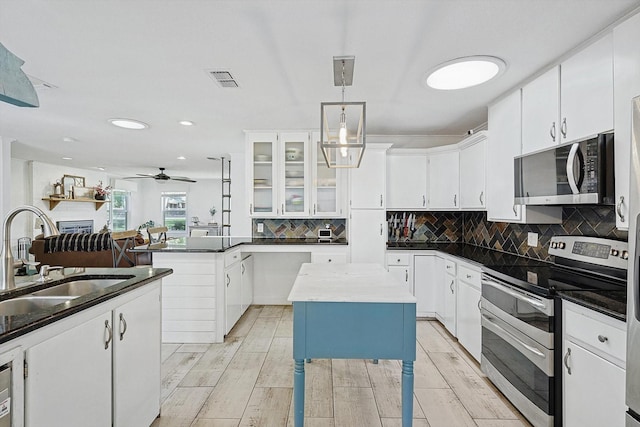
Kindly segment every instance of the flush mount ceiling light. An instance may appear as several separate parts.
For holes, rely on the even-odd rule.
[[[186,160],[186,157],[184,156],[179,156],[178,155],[177,160]]]
[[[186,120],[182,120],[178,123],[184,126],[193,126],[195,123],[192,121]]]
[[[321,102],[321,121],[320,144],[328,168],[358,168],[364,152],[365,144],[366,102],[345,102],[345,86],[352,86],[355,57],[351,56],[333,57],[334,77],[334,86],[342,86],[342,102]]]
[[[115,126],[127,129],[136,130],[140,130],[144,129],[149,128],[149,125],[140,121],[135,120],[131,119],[119,118],[108,119],[108,121]]]
[[[484,83],[504,73],[506,66],[505,62],[499,58],[491,56],[470,56],[455,59],[441,64],[436,67],[427,74],[426,83],[431,88],[442,90],[451,90],[467,88]]]

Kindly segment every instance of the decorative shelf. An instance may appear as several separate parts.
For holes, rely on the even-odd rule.
[[[49,209],[52,210],[61,202],[73,202],[90,203],[94,203],[96,211],[100,209],[104,204],[109,202],[109,200],[99,200],[86,198],[70,199],[46,198],[42,198],[43,201],[49,201]]]

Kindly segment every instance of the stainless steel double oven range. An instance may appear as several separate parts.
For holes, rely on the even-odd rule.
[[[554,264],[522,258],[508,265],[490,265],[485,267],[482,277],[481,321],[482,325],[482,349],[481,368],[486,375],[534,426],[562,426],[562,393],[561,374],[562,370],[561,301],[557,294],[567,291],[599,293],[624,290],[626,286],[627,242],[576,236],[558,236],[551,239],[549,253],[555,256]]]

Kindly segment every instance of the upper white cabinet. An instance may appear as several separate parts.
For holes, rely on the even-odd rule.
[[[454,150],[429,153],[428,174],[429,188],[428,205],[430,209],[445,210],[460,209],[459,184],[459,170],[460,166],[459,159],[459,150]]]
[[[486,208],[486,193],[485,176],[486,172],[485,155],[487,135],[487,131],[482,131],[477,134],[471,136],[460,143],[460,205],[463,210],[482,210]]]
[[[337,168],[329,168],[327,164],[321,149],[320,138],[320,132],[313,132],[311,140],[312,164],[312,183],[311,187],[312,197],[312,215],[322,217],[344,217],[345,213],[343,213],[345,196],[347,192],[344,189],[344,170]]]
[[[282,166],[278,168],[279,177],[280,215],[287,217],[305,216],[309,216],[310,211],[309,194],[309,160],[311,156],[309,154],[309,132],[296,132],[294,133],[279,133],[279,156],[278,163]]]
[[[488,124],[490,135],[486,143],[486,182],[488,191],[487,206],[487,214],[488,220],[493,221],[517,223],[562,223],[562,207],[532,206],[523,206],[514,204],[514,157],[520,154],[521,130],[521,91],[517,90],[510,94],[500,101],[490,106],[488,116]]]
[[[278,186],[277,182],[278,178],[277,172],[276,161],[279,152],[278,147],[278,134],[274,132],[267,133],[253,133],[247,134],[247,149],[249,165],[247,169],[248,173],[248,187],[250,192],[249,197],[250,202],[249,209],[251,215],[268,217],[276,216],[277,212],[278,194],[277,190]]]
[[[411,150],[402,150],[402,153],[390,153],[387,157],[387,178],[386,183],[387,209],[410,210],[427,209],[427,155],[423,154],[415,153]]]
[[[385,209],[386,157],[387,144],[382,148],[374,148],[370,145],[367,145],[359,168],[354,169],[350,169],[350,207],[353,209]]]
[[[522,88],[522,152],[527,153],[536,151],[559,143],[560,139],[559,135],[560,93],[560,67],[556,66]]]
[[[613,32],[614,42],[614,117],[615,139],[614,147],[615,169],[616,211],[616,226],[620,229],[628,229],[629,223],[629,177],[631,136],[632,98],[640,95],[640,44],[636,41],[640,40],[640,14],[637,14],[614,28]]]
[[[581,139],[613,129],[614,125],[613,112],[614,89],[613,68],[613,36],[608,34],[569,58],[558,66],[553,68],[522,88],[522,150],[525,154],[558,144]]]

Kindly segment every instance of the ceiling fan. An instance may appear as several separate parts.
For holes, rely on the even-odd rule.
[[[159,167],[160,173],[155,175],[151,174],[135,174],[139,176],[131,177],[127,177],[123,179],[132,179],[151,178],[155,179],[159,183],[164,183],[170,180],[195,183],[196,181],[191,179],[187,177],[179,176],[170,176],[164,173],[165,167]]]

